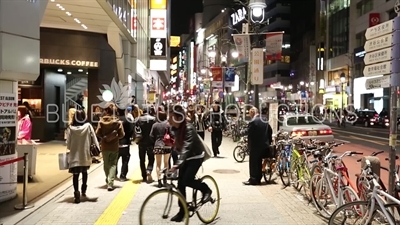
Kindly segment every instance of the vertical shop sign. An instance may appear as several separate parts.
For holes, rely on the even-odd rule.
[[[150,22],[151,26],[150,35],[151,38],[167,38],[167,27],[166,10],[158,9],[151,9],[150,14]]]
[[[277,60],[281,61],[282,59],[282,49],[283,37],[283,33],[281,32],[272,32],[267,34],[266,35],[266,54],[267,60]]]
[[[136,38],[137,36],[137,23],[136,6],[136,0],[131,0],[131,8],[132,6],[131,11],[131,33],[132,37]]]
[[[17,94],[7,93],[0,93],[0,162],[2,162],[14,159],[17,157],[16,150],[16,136],[17,116],[18,102],[17,98]],[[0,167],[0,202],[8,200],[16,196],[17,182],[17,163],[6,165]]]
[[[264,75],[264,63],[263,65],[264,60],[264,56],[263,49],[261,48],[253,48],[252,53],[251,62],[251,84],[256,85],[262,85],[263,83]]]
[[[278,103],[270,103],[269,106],[269,123],[272,129],[272,133],[275,134],[278,132]]]
[[[211,67],[212,79],[213,77],[212,83],[212,87],[222,88],[223,86],[223,69],[220,67],[213,67],[212,69]]]
[[[233,67],[228,67],[227,69],[226,67],[225,76],[225,87],[233,87],[235,84],[236,69]]]

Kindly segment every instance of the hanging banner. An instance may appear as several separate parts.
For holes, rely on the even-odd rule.
[[[283,37],[283,33],[272,33],[268,34],[267,32],[266,37],[266,56],[267,60],[277,60],[281,61],[282,57],[282,47]]]
[[[18,103],[17,94],[9,93],[0,93],[0,162],[8,161],[17,158],[16,149],[16,139],[17,115]],[[14,163],[3,166],[0,166],[0,202],[3,202],[13,198],[16,196],[17,186],[17,163]]]
[[[233,34],[234,41],[235,43],[236,49],[239,55],[238,57],[240,61],[244,62],[248,62],[248,61],[250,57],[251,49],[250,36],[247,34]]]
[[[252,50],[251,67],[251,84],[254,85],[262,85],[263,83],[263,68],[264,56],[263,49],[261,48],[255,48]]]
[[[276,134],[278,131],[278,103],[269,103],[269,119],[268,117],[269,125],[271,126],[273,134]]]
[[[212,67],[211,70],[213,82],[212,80],[212,87],[222,88],[223,86],[223,69],[220,67]]]
[[[235,68],[231,67],[229,67],[225,69],[225,84],[224,82],[225,87],[233,87],[235,84],[235,77],[236,73]]]

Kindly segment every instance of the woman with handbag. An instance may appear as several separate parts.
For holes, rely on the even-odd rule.
[[[116,176],[116,172],[119,153],[119,139],[122,139],[125,135],[122,123],[117,116],[117,107],[113,104],[109,104],[104,110],[105,114],[100,120],[96,130],[96,135],[101,138],[101,146],[103,158],[103,166],[106,177],[107,190],[110,191],[114,190],[114,181]]]
[[[153,151],[155,155],[156,163],[156,169],[158,180],[158,186],[160,189],[163,185],[161,181],[161,165],[163,160],[163,167],[165,168],[169,166],[169,160],[173,144],[174,146],[174,140],[170,130],[172,129],[166,120],[168,115],[163,111],[157,111],[157,122],[153,124],[150,134],[150,137],[154,143],[154,149]]]
[[[74,115],[73,120],[69,127],[69,130],[67,138],[67,148],[69,151],[68,161],[69,165],[69,173],[73,173],[74,200],[76,204],[80,202],[81,193],[85,198],[86,194],[88,175],[87,171],[92,163],[91,148],[92,144],[94,144],[95,148],[99,149],[99,144],[96,137],[94,130],[91,124],[86,122],[86,113],[82,110],[76,110]],[[82,173],[82,181],[81,192],[79,192],[79,177]]]

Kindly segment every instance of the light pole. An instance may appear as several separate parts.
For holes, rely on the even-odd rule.
[[[249,5],[251,12],[250,18],[256,29],[255,29],[257,37],[257,43],[256,47],[261,47],[259,46],[260,44],[258,38],[259,38],[259,34],[260,24],[264,21],[265,13],[265,9],[267,6],[265,2],[265,0],[250,0]],[[254,85],[254,90],[255,88],[254,95],[254,103],[255,107],[259,108],[260,107],[259,100],[260,96],[259,95],[259,87],[258,85]]]
[[[342,97],[342,102],[341,106],[343,112],[344,109],[344,86],[346,79],[346,77],[344,73],[341,73],[340,78],[341,85]]]

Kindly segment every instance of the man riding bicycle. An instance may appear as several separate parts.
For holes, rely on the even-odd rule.
[[[204,203],[210,201],[212,192],[208,185],[199,180],[195,179],[196,175],[204,160],[205,152],[204,146],[195,128],[191,123],[187,123],[184,108],[180,105],[173,105],[169,107],[169,116],[168,121],[173,128],[172,129],[175,134],[175,149],[179,154],[179,158],[175,165],[169,171],[173,172],[179,169],[178,187],[177,187],[181,194],[186,198],[186,188],[187,186],[197,190],[201,191],[203,195],[201,201]],[[184,207],[179,201],[180,210],[175,216],[171,218],[171,221],[180,222],[184,219]]]

